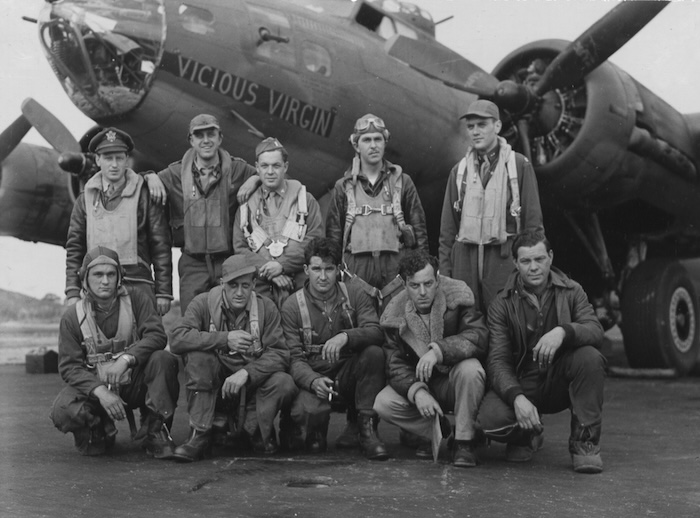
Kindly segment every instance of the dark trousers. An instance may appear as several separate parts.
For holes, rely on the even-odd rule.
[[[479,279],[478,260],[478,245],[455,241],[451,252],[452,278],[464,281],[471,289],[475,298],[475,307],[481,311],[483,315],[487,314],[488,308],[498,292],[502,289],[514,268],[511,252],[512,237],[503,245],[484,245],[483,262],[483,277]]]
[[[182,255],[178,263],[178,270],[180,282],[180,296],[181,314],[184,315],[187,307],[194,297],[199,294],[206,292],[218,284],[222,274],[221,268],[223,263],[226,258],[226,254],[209,255],[209,262],[204,257],[200,258],[188,254],[183,251]]]
[[[384,351],[378,346],[372,345],[355,354],[343,361],[337,362],[332,369],[320,369],[316,371],[336,381],[335,389],[348,404],[350,411],[373,412],[373,407],[376,396],[385,385]],[[320,398],[307,389],[301,389],[292,406],[291,415],[294,422],[307,430],[323,426],[330,418],[331,407],[328,401]],[[314,362],[310,362],[315,371]]]
[[[577,418],[581,426],[587,427],[591,426],[599,428],[602,422],[602,409],[604,396],[605,358],[597,349],[591,346],[584,346],[565,353],[552,364],[548,370],[541,372],[534,370],[525,373],[519,380],[525,395],[537,408],[541,414],[551,414],[570,409]],[[477,420],[477,427],[483,430],[487,436],[497,441],[514,442],[507,431],[514,429],[517,423],[514,409],[502,400],[492,389],[485,396],[479,409]]]
[[[225,357],[216,353],[202,352],[190,352],[184,356],[188,409],[191,427],[200,431],[206,431],[212,428],[218,392],[226,377],[245,367],[244,365],[232,366]],[[273,434],[274,427],[273,422],[278,412],[283,408],[289,408],[297,392],[296,386],[290,375],[284,372],[275,372],[254,389],[247,388],[246,394],[244,423],[238,423],[251,437],[258,427],[264,442]]]
[[[131,383],[120,387],[119,394],[129,408],[140,408],[142,417],[149,411],[154,413],[166,421],[171,420],[175,410],[180,388],[178,378],[179,365],[177,357],[166,351],[162,350],[153,353],[145,364],[137,365],[133,370]],[[71,386],[67,386],[59,394],[54,401],[50,417],[56,427],[64,433],[94,426],[100,422],[101,416],[106,415],[97,398],[83,394]]]

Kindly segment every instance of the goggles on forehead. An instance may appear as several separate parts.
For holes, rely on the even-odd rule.
[[[364,118],[357,121],[355,127],[355,133],[365,132],[369,129],[371,125],[374,125],[377,130],[383,131],[387,129],[385,124],[383,120],[377,117],[367,117],[369,118]]]

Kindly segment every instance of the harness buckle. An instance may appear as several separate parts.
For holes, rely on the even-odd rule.
[[[360,214],[363,216],[367,216],[371,214],[374,210],[370,205],[363,205]]]

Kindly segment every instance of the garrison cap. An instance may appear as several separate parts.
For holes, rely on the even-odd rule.
[[[283,145],[276,138],[272,137],[267,137],[259,143],[256,147],[255,153],[256,159],[263,153],[278,150],[282,150],[284,156],[286,151]]]
[[[103,130],[92,138],[88,146],[89,151],[97,154],[101,154],[115,152],[121,152],[130,153],[134,148],[134,144],[132,138],[125,132],[114,127],[110,127]]]
[[[206,114],[199,114],[192,119],[189,126],[189,133],[190,135],[196,131],[211,128],[215,128],[220,130],[220,127],[218,119],[212,115]]]
[[[241,276],[256,272],[259,264],[262,262],[258,255],[253,253],[243,253],[234,255],[227,258],[222,265],[222,281],[227,283]]]
[[[460,119],[464,118],[465,119],[470,117],[487,118],[492,118],[496,120],[500,120],[499,110],[496,104],[487,100],[480,99],[475,101],[470,104],[467,111]]]

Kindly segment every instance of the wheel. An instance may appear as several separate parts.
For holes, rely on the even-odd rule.
[[[627,358],[631,367],[640,368],[674,368],[682,375],[687,374],[695,365],[700,347],[700,316],[698,312],[698,301],[695,289],[689,274],[684,267],[675,261],[661,260],[651,260],[643,263],[634,270],[624,286],[621,300],[623,341]]]

